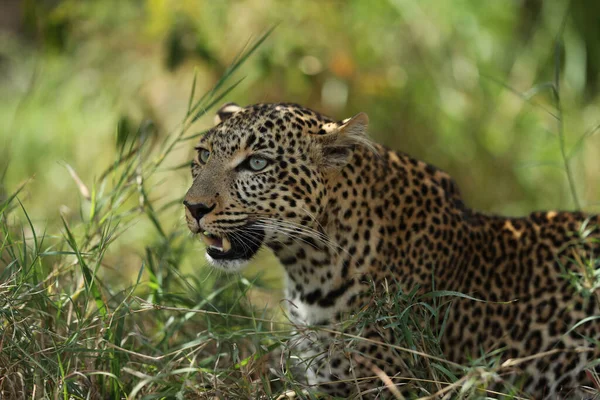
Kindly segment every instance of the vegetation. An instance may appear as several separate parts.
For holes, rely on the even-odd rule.
[[[431,162],[455,175],[469,205],[491,212],[520,215],[536,209],[581,208],[594,213],[600,211],[600,134],[600,66],[597,17],[600,6],[590,0],[569,4],[559,1],[489,2],[382,1],[314,2],[169,0],[81,2],[65,0],[53,2],[6,2],[6,10],[18,24],[0,20],[0,112],[2,141],[0,168],[0,398],[243,398],[276,397],[287,390],[302,392],[305,386],[293,377],[290,356],[281,351],[293,329],[282,314],[280,268],[265,250],[243,275],[223,275],[205,267],[202,245],[188,235],[180,203],[189,183],[189,162],[194,141],[212,123],[212,107],[225,102],[294,101],[342,119],[363,110],[371,116],[371,135],[378,141]],[[461,367],[444,360],[437,346],[439,314],[457,293],[433,293],[426,302],[413,291],[380,295],[379,314],[359,312],[347,325],[335,327],[341,341],[335,347],[359,351],[362,340],[351,333],[362,324],[385,321],[405,341],[396,350],[407,352],[411,376],[394,384],[412,383],[415,398],[496,396],[482,389],[497,376],[518,365],[518,360],[500,366],[494,353]],[[599,301],[599,260],[582,260],[582,274],[567,276],[582,293]],[[505,393],[518,396],[516,390],[505,388]],[[383,376],[382,386],[393,387]]]

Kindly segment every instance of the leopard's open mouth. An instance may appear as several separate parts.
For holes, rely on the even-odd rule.
[[[252,234],[245,234],[241,231],[232,233],[225,235],[220,235],[207,231],[200,232],[200,237],[206,245],[207,254],[212,258],[216,260],[239,260],[237,259],[247,260],[251,258],[257,253],[261,246],[264,238],[264,233],[260,230],[253,229]]]

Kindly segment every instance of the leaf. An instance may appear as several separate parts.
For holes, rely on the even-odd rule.
[[[107,314],[107,308],[102,298],[100,291],[95,283],[94,276],[88,266],[78,248],[76,240],[69,227],[65,219],[62,215],[61,218],[65,232],[65,239],[75,254],[84,277],[84,281],[87,291],[91,293],[96,303],[99,313],[104,318]]]
[[[578,322],[565,333],[564,335],[567,335],[574,330],[585,323],[600,319],[600,315],[593,315],[595,316],[590,316],[585,318]]]
[[[508,304],[514,302],[515,300],[508,301],[502,302],[494,302],[476,298],[459,292],[453,291],[433,291],[420,296],[422,298],[428,298],[449,297],[447,296],[453,297],[457,297],[467,299],[478,302],[490,303],[495,304]]]
[[[64,164],[72,178],[75,182],[78,188],[80,193],[86,200],[90,201],[91,199],[90,191],[80,178],[76,172],[69,164],[66,163]]]
[[[194,67],[194,73],[192,85],[190,95],[188,102],[187,110],[186,114],[186,118],[190,115],[192,107],[192,103],[195,96],[196,83],[197,81],[198,69]]]
[[[202,107],[202,110],[198,111],[193,117],[191,121],[192,123],[196,121],[207,113],[214,105],[218,103],[228,94],[244,80],[244,78],[242,78],[230,86],[221,93],[209,103],[206,107]]]
[[[213,95],[219,91],[219,90],[230,77],[258,48],[268,37],[276,27],[275,25],[265,32],[246,52],[242,50],[227,69],[212,89],[206,93],[193,105],[189,111],[188,116],[195,113],[201,106],[206,99],[210,99]],[[211,107],[204,107],[204,113]],[[192,121],[196,120],[198,118],[194,117]]]

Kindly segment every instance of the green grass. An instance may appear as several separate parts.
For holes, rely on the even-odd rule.
[[[119,124],[114,161],[89,188],[85,186],[73,169],[67,166],[78,187],[81,200],[78,218],[62,218],[62,229],[57,232],[38,231],[19,199],[21,189],[3,200],[0,208],[1,256],[0,393],[9,398],[124,398],[145,394],[148,398],[191,395],[208,392],[223,382],[228,382],[230,393],[254,393],[256,384],[236,377],[249,375],[257,350],[272,347],[274,322],[267,309],[258,314],[244,297],[250,289],[260,290],[260,282],[250,282],[244,278],[209,275],[205,277],[182,272],[181,265],[187,247],[195,245],[183,225],[169,227],[161,223],[162,215],[182,206],[179,198],[158,205],[151,199],[157,176],[174,168],[160,169],[174,147],[187,143],[197,135],[188,134],[189,126],[223,98],[236,84],[228,86],[224,83],[268,35],[270,31],[248,46],[215,86],[199,99],[195,99],[193,85],[188,110],[178,132],[159,145],[151,142],[152,125],[146,124],[131,133]],[[135,284],[115,291],[109,282],[103,281],[101,272],[105,257],[133,225],[145,221],[156,237],[145,249]]]

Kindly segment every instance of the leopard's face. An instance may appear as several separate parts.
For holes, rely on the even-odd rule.
[[[351,120],[338,123],[299,106],[287,104],[264,104],[243,108],[229,103],[222,107],[217,116],[217,125],[202,137],[196,147],[196,156],[192,163],[193,182],[185,197],[187,225],[192,232],[199,235],[207,246],[206,257],[212,265],[228,271],[240,270],[258,251],[262,245],[279,246],[288,238],[314,230],[323,212],[327,197],[326,182],[327,176],[347,160],[352,149],[351,138],[366,128],[366,116],[362,114]]]

